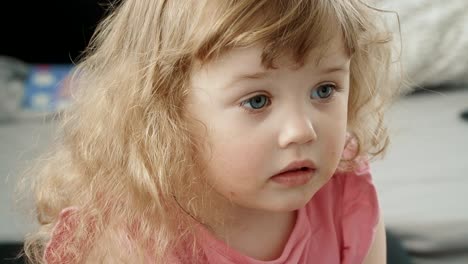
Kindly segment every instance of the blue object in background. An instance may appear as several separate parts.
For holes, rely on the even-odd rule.
[[[74,65],[62,64],[46,64],[44,65],[35,65],[31,66],[26,81],[25,80],[24,93],[22,107],[24,111],[28,111],[42,113],[53,113],[64,109],[70,102],[70,93],[68,84],[68,77]]]

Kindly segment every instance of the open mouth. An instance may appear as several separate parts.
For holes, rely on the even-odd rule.
[[[271,178],[272,181],[284,186],[289,187],[295,187],[307,184],[311,179],[314,175],[315,169],[313,169],[306,167],[303,167],[299,168],[286,171],[282,173],[276,175]]]
[[[292,170],[290,171],[307,171],[311,170],[311,169],[307,167],[304,167],[300,168]]]
[[[278,175],[291,172],[304,171],[308,171],[315,170],[315,168],[316,168],[314,163],[310,161],[298,161],[300,162],[295,162],[291,163],[276,174],[277,175]]]
[[[314,170],[314,169],[307,167],[300,167],[302,168],[293,169],[282,172],[274,176],[286,175],[287,174],[298,172],[310,172]]]

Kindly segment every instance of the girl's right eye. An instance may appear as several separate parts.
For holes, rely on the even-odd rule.
[[[246,100],[241,103],[241,106],[246,107],[247,109],[252,111],[259,110],[267,106],[271,103],[270,98],[265,95],[257,95],[255,96],[250,98]]]

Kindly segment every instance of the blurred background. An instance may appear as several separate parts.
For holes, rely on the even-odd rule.
[[[386,159],[373,163],[374,180],[378,190],[386,224],[389,231],[400,239],[413,264],[429,264],[442,263],[455,264],[468,263],[468,206],[466,202],[468,189],[468,81],[468,1],[464,0],[378,0],[379,8],[397,11],[401,23],[399,28],[394,14],[387,13],[389,24],[401,39],[403,48],[400,58],[407,77],[406,92],[390,110],[388,118],[392,140]],[[47,0],[42,1],[3,1],[0,5],[1,36],[0,47],[0,263],[24,263],[20,260],[13,260],[21,246],[24,237],[34,226],[30,217],[15,202],[18,198],[14,195],[19,173],[51,143],[56,122],[51,116],[69,105],[70,99],[66,84],[68,74],[79,55],[86,47],[98,21],[104,16],[108,1],[74,0],[58,1]]]
[[[42,1],[1,1],[0,6],[1,39],[0,44],[0,263],[25,263],[22,259],[14,259],[21,248],[24,237],[34,226],[33,217],[23,205],[25,201],[17,202],[20,197],[14,195],[19,175],[30,162],[46,149],[52,138],[56,123],[51,116],[68,105],[70,96],[66,88],[66,79],[75,62],[88,43],[98,21],[103,17],[109,1],[83,0],[44,0]]]

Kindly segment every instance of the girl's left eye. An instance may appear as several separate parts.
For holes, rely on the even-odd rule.
[[[332,84],[324,84],[315,89],[312,90],[311,94],[311,98],[316,99],[322,100],[330,98],[337,89],[336,85]]]

